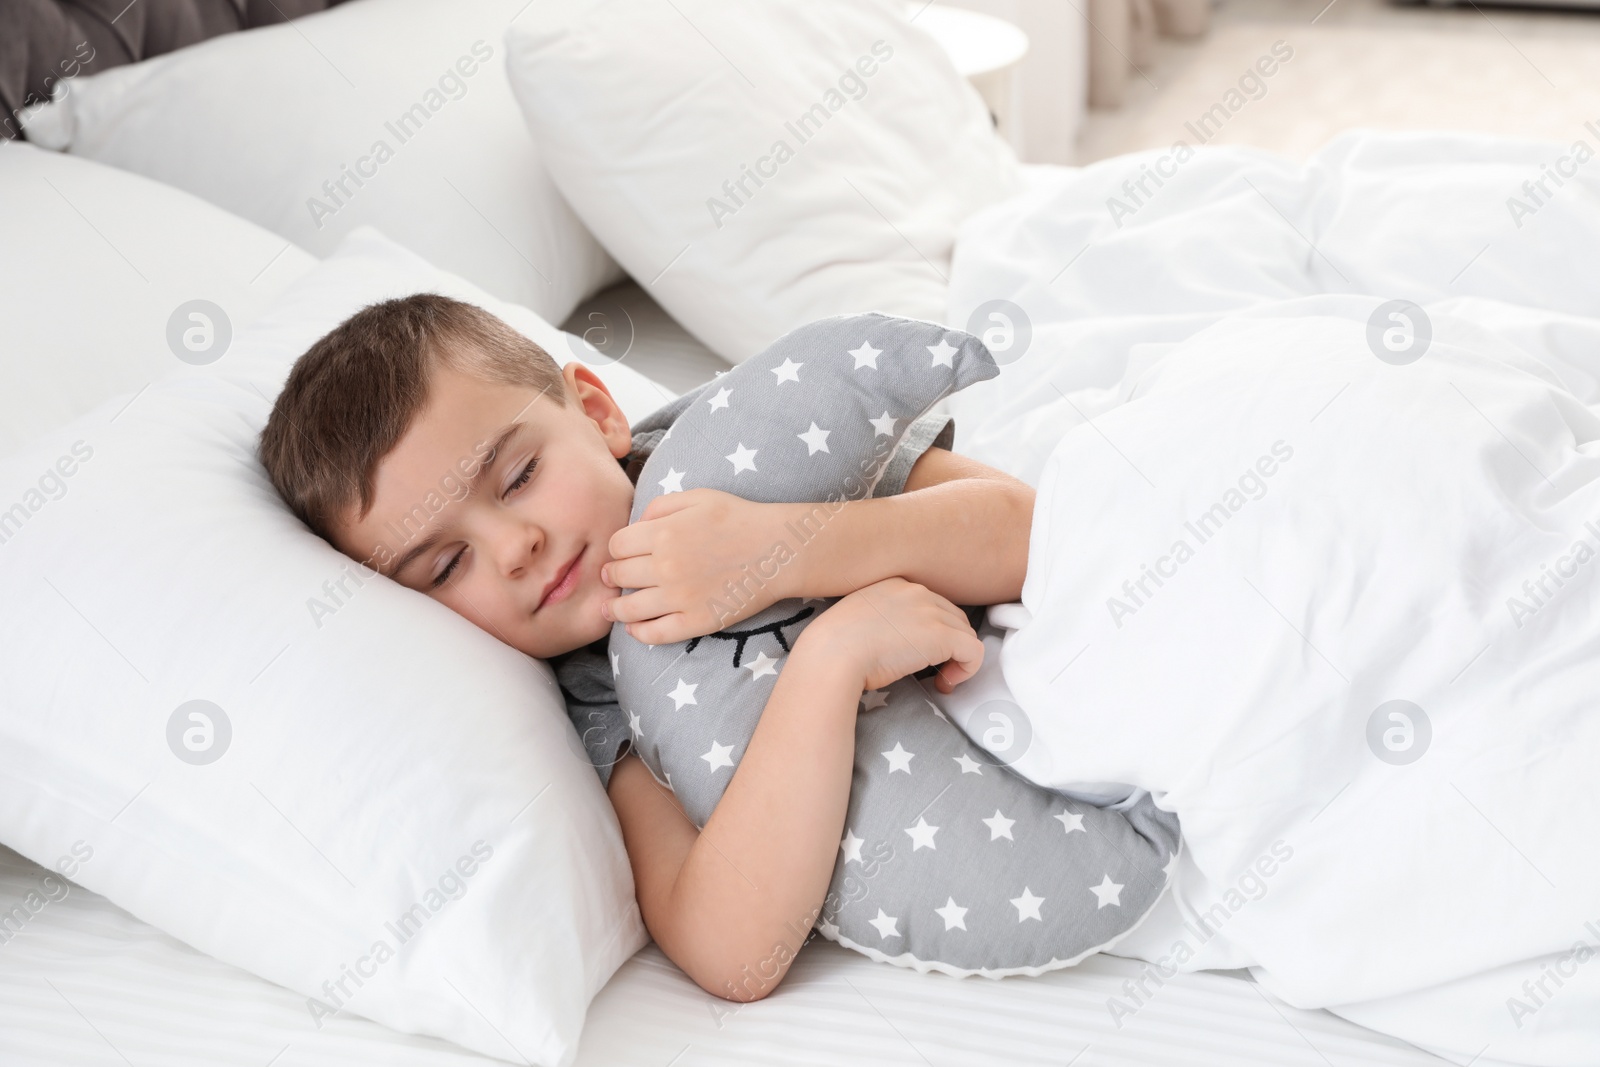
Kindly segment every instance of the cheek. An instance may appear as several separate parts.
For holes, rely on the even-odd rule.
[[[577,532],[591,528],[604,510],[599,505],[600,496],[597,484],[597,471],[592,464],[571,465],[557,478],[552,478],[545,487],[544,498],[537,503],[542,521],[551,529]]]
[[[616,460],[607,454],[601,461],[587,469],[581,485],[573,486],[574,512],[583,514],[593,531],[607,536],[626,525],[632,505],[634,487]]]
[[[490,628],[490,620],[485,613],[485,605],[470,583],[464,585],[459,579],[435,598],[442,604],[485,632],[493,632]]]

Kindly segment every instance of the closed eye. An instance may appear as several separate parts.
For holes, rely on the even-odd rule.
[[[527,482],[531,476],[538,462],[538,457],[533,457],[523,469],[521,473],[508,488],[507,492],[515,491]]]
[[[456,569],[460,562],[465,548],[455,554],[446,566],[430,583],[430,588],[437,588],[445,583]],[[506,490],[508,494],[522,487],[531,477],[538,463],[538,457],[533,457],[525,466],[519,475]],[[492,454],[488,459],[492,463]]]
[[[432,588],[437,588],[446,582],[459,563],[465,550],[461,549],[455,554],[447,565],[430,583]]]

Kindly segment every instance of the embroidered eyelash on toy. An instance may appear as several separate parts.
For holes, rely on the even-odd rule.
[[[888,963],[958,975],[1038,974],[1074,963],[1130,931],[1160,898],[1178,845],[1177,819],[1143,797],[1123,811],[1097,808],[1034,785],[991,757],[930,702],[916,677],[908,677],[863,697],[872,709],[857,715],[855,759],[844,839],[816,928],[831,940]],[[668,490],[709,487],[761,502],[817,501],[821,510],[870,495],[906,429],[947,394],[998,374],[993,358],[977,338],[933,323],[872,313],[824,319],[798,328],[719,378],[713,396],[682,413],[641,469],[631,519],[637,521],[650,500]],[[794,640],[833,600],[782,601],[720,633],[670,645],[646,646],[615,625],[610,640],[618,700],[632,727],[634,750],[703,828],[735,771]],[[782,545],[770,565],[785,563]],[[799,543],[815,532],[795,529]]]

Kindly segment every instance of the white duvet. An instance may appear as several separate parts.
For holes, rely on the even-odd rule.
[[[1600,1064],[1600,411],[1600,201],[1595,180],[1570,158],[1534,206],[1527,192],[1570,148],[1458,136],[1350,134],[1302,167],[1243,149],[1204,152],[1146,183],[1133,213],[1108,207],[1162,152],[1036,175],[1032,192],[973,219],[957,247],[950,322],[983,332],[968,316],[987,301],[1009,299],[1031,319],[1032,343],[1000,376],[955,398],[961,449],[1039,486],[1021,626],[1005,638],[1004,680],[1031,721],[1034,741],[1016,770],[1056,789],[1114,780],[1148,789],[1181,817],[1187,849],[1169,900],[1119,950],[1151,963],[1107,1012],[1129,1026],[1176,970],[1243,966],[1291,1004],[1328,1009],[1465,1063]],[[1368,319],[1391,299],[1417,302],[1397,318]]]

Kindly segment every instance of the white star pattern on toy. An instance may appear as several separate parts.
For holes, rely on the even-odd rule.
[[[781,384],[788,380],[798,383],[798,370],[805,365],[801,363],[795,363],[790,359],[786,358],[780,366],[770,370],[776,377],[776,384]]]
[[[825,937],[831,940],[835,940],[838,938],[840,931],[837,925],[823,918],[817,924],[817,929]]]
[[[888,916],[880,906],[876,917],[868,922],[878,930],[882,939],[900,936],[896,928],[897,918]]]
[[[736,448],[735,452],[724,457],[733,464],[735,475],[745,470],[756,471],[754,460],[759,450],[746,448],[741,441]]]
[[[723,745],[713,740],[710,749],[700,757],[708,762],[708,772],[714,771],[723,766],[732,767],[734,762],[729,758],[732,750],[732,745]]]
[[[715,411],[728,408],[732,390],[726,387],[721,387],[715,395],[709,398],[707,402],[711,411]]]
[[[1010,829],[1016,820],[1006,818],[997,808],[994,816],[981,820],[989,827],[992,841],[1003,837],[1015,841]]]
[[[744,669],[750,670],[752,679],[758,679],[766,675],[777,675],[776,665],[780,659],[769,656],[764,652],[759,652],[755,660],[744,665]]]
[[[669,467],[669,474],[659,481],[664,494],[683,491],[682,479],[685,473]]]
[[[963,930],[967,929],[964,922],[964,916],[969,909],[957,905],[953,897],[949,897],[945,906],[934,910],[944,921],[946,931],[958,928]]]
[[[866,690],[861,700],[864,710],[870,711],[887,706],[888,701],[887,694],[882,690]]]
[[[910,761],[915,755],[905,750],[898,740],[893,750],[881,753],[889,762],[891,766],[890,774],[900,770],[910,775]]]
[[[819,452],[830,452],[826,442],[831,431],[820,429],[814,421],[811,421],[809,431],[795,435],[806,444],[808,448],[808,455],[813,455]]]
[[[855,836],[852,830],[847,827],[847,833],[841,841],[841,849],[844,854],[845,862],[853,860],[858,863],[862,862],[861,849],[865,839]]]
[[[1097,886],[1090,887],[1090,891],[1098,898],[1097,910],[1108,905],[1120,906],[1119,896],[1123,885],[1112,882],[1108,874],[1105,874],[1102,883]]]
[[[969,773],[982,774],[982,769],[979,763],[964,753],[956,757],[952,757],[961,767],[963,774]]]
[[[913,852],[923,847],[936,850],[934,836],[940,827],[929,825],[924,818],[919,816],[918,823],[904,831],[913,839]]]
[[[1022,895],[1016,898],[1011,898],[1010,902],[1018,909],[1018,922],[1020,923],[1028,919],[1034,919],[1042,922],[1039,907],[1046,898],[1033,896],[1029,888],[1025,886]]]
[[[628,712],[630,723],[630,731],[637,737],[643,737],[641,716],[631,710]]]
[[[620,675],[620,658],[619,654],[615,652],[610,652],[610,659],[612,671],[614,678]]]
[[[1062,823],[1065,833],[1069,834],[1075,831],[1086,832],[1083,823],[1083,815],[1071,813],[1065,809],[1052,817]]]
[[[699,683],[687,683],[685,679],[679,677],[676,688],[667,695],[674,701],[675,710],[680,710],[686,705],[697,704],[695,693]]]
[[[882,416],[868,420],[875,430],[875,436],[892,436],[894,432],[894,426],[898,420],[885,411]]]
[[[858,370],[866,367],[877,370],[876,360],[883,350],[872,347],[869,342],[864,341],[859,348],[853,350],[849,350],[848,354],[854,357],[855,363],[854,369]]]
[[[937,346],[925,346],[932,355],[931,367],[944,366],[953,368],[953,358],[958,349],[949,345],[945,339],[942,338]]]
[[[1178,853],[1175,852],[1170,855],[1168,862],[1163,866],[1162,870],[1166,880],[1169,880],[1175,876],[1178,864]]]

